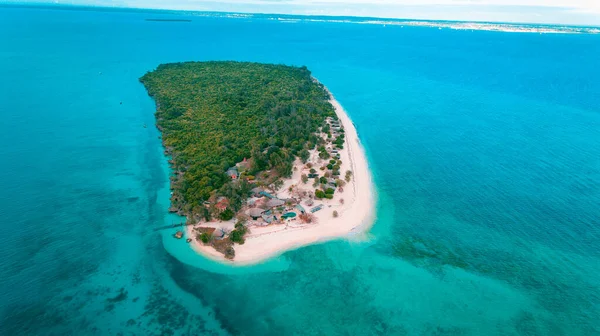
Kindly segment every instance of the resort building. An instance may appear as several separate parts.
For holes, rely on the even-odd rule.
[[[286,203],[283,200],[277,199],[274,198],[274,199],[269,200],[266,205],[267,205],[268,208],[272,208],[280,206],[282,206]]]
[[[310,212],[313,213],[314,213],[322,209],[323,208],[323,204],[321,204],[317,206],[310,209]]]
[[[234,180],[239,178],[239,172],[237,168],[238,167],[230,167],[226,172],[226,173],[230,178]]]
[[[215,205],[215,208],[219,211],[225,211],[229,205],[229,201],[227,198],[223,197],[220,197]]]
[[[264,196],[270,199],[275,199],[275,196],[267,192],[263,191],[261,191],[260,193],[259,191],[259,195]]]
[[[214,230],[213,234],[213,238],[219,240],[223,239],[224,238],[226,233],[224,229],[219,228],[215,230]]]
[[[254,220],[256,220],[262,216],[265,211],[265,210],[258,208],[252,208],[248,210],[248,215]]]
[[[265,223],[267,224],[271,224],[272,222],[277,220],[277,219],[274,215],[265,213],[261,216]]]
[[[251,189],[251,192],[254,197],[261,197],[260,192],[264,191],[263,190],[263,188],[259,187],[255,187]]]

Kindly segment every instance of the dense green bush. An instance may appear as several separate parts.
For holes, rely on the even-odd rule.
[[[224,220],[222,221],[227,221],[232,219],[233,218],[235,214],[231,209],[227,208],[227,209],[220,213],[219,215],[219,219]]]
[[[157,69],[144,75],[140,80],[155,100],[157,125],[162,132],[163,144],[172,157],[172,164],[175,171],[173,205],[183,209],[186,214],[194,214],[192,209],[232,180],[224,172],[245,158],[252,159],[247,174],[252,175],[264,170],[273,170],[280,176],[289,176],[292,172],[292,163],[297,155],[304,161],[307,157],[307,149],[322,141],[315,134],[324,123],[326,117],[335,116],[334,109],[328,100],[329,95],[321,84],[313,80],[310,71],[304,67],[233,62],[188,62],[159,65]],[[240,198],[248,197],[240,192]]]
[[[212,240],[212,236],[206,232],[199,235],[200,240],[205,244],[207,244]]]

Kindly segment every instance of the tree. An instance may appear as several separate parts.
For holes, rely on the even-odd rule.
[[[202,207],[200,211],[200,214],[203,219],[208,222],[209,221],[211,220],[210,212],[208,208],[204,207]]]
[[[345,176],[345,180],[348,182],[350,182],[352,174],[353,173],[349,170],[347,170]]]
[[[328,152],[327,151],[323,151],[319,153],[319,157],[323,159],[328,159],[330,156]]]
[[[325,191],[326,194],[334,194],[335,190],[332,188],[327,188]]]
[[[273,186],[274,190],[278,190],[279,189],[283,186],[284,182],[280,179],[277,179],[273,184]]]
[[[335,209],[332,214],[334,218],[337,218],[338,217],[338,213]]]
[[[244,236],[245,232],[244,231],[235,229],[236,230],[232,230],[229,237],[231,241],[235,243],[244,244],[245,241]]]
[[[308,182],[308,176],[306,174],[302,174],[301,177],[302,182],[305,184]]]
[[[249,218],[246,214],[242,213],[239,213],[236,217],[236,222],[235,226],[237,227],[239,225],[243,225],[247,222]]]
[[[307,149],[303,148],[298,154],[299,157],[303,163],[306,163],[308,160],[310,156],[310,154]]]
[[[156,119],[165,149],[171,156],[170,163],[175,174],[172,180],[173,193],[172,206],[191,218],[201,217],[209,221],[210,213],[198,208],[216,192],[218,196],[227,196],[231,201],[231,211],[237,212],[248,195],[240,185],[252,176],[269,169],[281,177],[290,176],[296,156],[305,159],[309,149],[323,142],[316,134],[325,123],[325,118],[335,116],[335,112],[329,101],[325,88],[313,79],[309,69],[289,66],[235,62],[187,62],[160,65],[157,69],[144,75],[140,80],[157,104]],[[248,157],[250,164],[242,179],[233,181],[224,171]]]
[[[315,191],[315,197],[321,199],[321,198],[325,198],[326,196],[325,192],[321,191],[323,190],[318,189],[316,190]]]
[[[317,187],[318,186],[320,181],[319,177],[315,177],[314,180],[312,187],[313,185],[313,187]]]
[[[345,186],[346,182],[340,179],[336,179],[336,181],[335,182],[337,187],[343,187]]]
[[[230,220],[234,217],[235,213],[229,208],[227,208],[219,214],[219,218],[224,221],[226,221]]]
[[[315,218],[313,214],[307,213],[302,213],[304,214],[300,214],[299,217],[300,221],[304,223],[311,223],[315,221]]]
[[[311,175],[312,174],[316,173],[316,170],[312,168],[310,170]]]
[[[199,239],[205,244],[209,244],[212,239],[212,235],[211,235],[208,233],[205,232],[199,235]]]
[[[233,247],[234,246],[227,246],[227,247],[224,254],[225,258],[229,259],[233,259],[235,256],[235,251]]]

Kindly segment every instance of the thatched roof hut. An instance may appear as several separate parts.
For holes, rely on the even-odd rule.
[[[255,220],[257,219],[262,215],[265,210],[258,208],[252,208],[248,210],[248,215],[254,219]]]
[[[285,204],[286,203],[282,200],[278,199],[272,199],[267,202],[267,206],[270,208],[281,206]]]

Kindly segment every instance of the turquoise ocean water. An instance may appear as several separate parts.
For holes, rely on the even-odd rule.
[[[280,21],[268,16],[233,18],[135,11],[54,10],[44,8],[0,8],[0,335],[600,335],[600,62],[600,36],[508,33],[326,22]],[[168,214],[168,169],[153,122],[154,104],[137,79],[160,63],[192,60],[235,60],[307,65],[347,109],[367,150],[378,193],[377,218],[366,242],[339,241],[298,249],[258,266],[232,269],[200,258],[162,227],[181,220]],[[186,18],[192,22],[150,22],[145,18]]]

